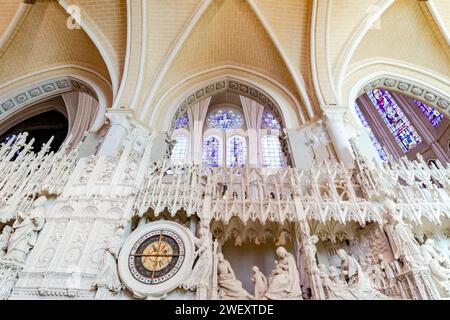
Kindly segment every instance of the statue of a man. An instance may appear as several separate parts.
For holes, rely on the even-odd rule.
[[[302,293],[300,287],[299,273],[296,265],[295,258],[283,247],[277,247],[276,253],[279,259],[269,279],[269,286],[265,296],[266,299],[272,300],[295,299],[302,299]]]
[[[4,256],[6,253],[8,245],[9,240],[13,230],[11,226],[7,225],[3,228],[2,233],[0,236],[0,258]]]
[[[316,235],[314,235],[307,237],[307,238],[304,246],[306,255],[307,255],[310,262],[315,266],[316,264],[316,252],[317,254],[316,244],[318,243],[319,239]]]
[[[93,288],[97,288],[95,299],[100,300],[105,300],[109,298],[113,295],[119,293],[123,287],[118,273],[117,262],[118,256],[123,243],[124,227],[123,225],[119,225],[116,230],[109,246],[105,251],[99,272],[93,284]]]
[[[218,280],[219,292],[218,297],[221,299],[228,299],[232,300],[237,299],[246,300],[253,299],[253,296],[248,293],[242,286],[242,283],[238,280],[237,280],[234,272],[230,264],[224,257],[222,253],[217,254],[218,262],[217,268],[218,276]]]
[[[12,227],[14,231],[11,235],[8,244],[7,251],[3,259],[23,264],[28,253],[34,246],[37,240],[38,233],[43,227],[45,221],[43,217],[45,210],[44,203],[48,200],[44,195],[34,201],[32,210],[28,213],[19,213],[17,218]]]
[[[384,256],[384,255],[380,253],[378,256],[380,268],[384,273],[385,277],[387,280],[387,284],[391,286],[392,282],[396,275],[389,262]]]
[[[394,259],[398,259],[402,258],[408,264],[412,267],[416,267],[422,265],[420,247],[412,232],[410,227],[404,222],[393,201],[389,199],[384,201],[384,207],[386,211],[385,215],[386,219],[384,227],[393,251]]]
[[[252,281],[255,285],[254,294],[255,301],[263,298],[268,286],[267,279],[257,266],[253,266],[252,270],[253,272]]]
[[[193,290],[197,288],[197,290],[206,290],[209,288],[209,284],[212,268],[213,259],[212,258],[212,241],[210,232],[207,226],[203,226],[200,230],[200,238],[195,240],[198,248],[194,256],[200,256],[196,263],[189,278],[182,286],[187,290]],[[201,295],[203,295],[202,299],[206,299],[205,293]]]

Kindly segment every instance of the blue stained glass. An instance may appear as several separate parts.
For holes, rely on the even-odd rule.
[[[184,112],[176,121],[176,129],[184,128],[188,126],[189,122],[189,118],[187,112]]]
[[[270,112],[266,110],[263,113],[262,118],[262,122],[261,124],[263,129],[269,129],[280,130],[281,128],[280,124],[274,115]]]
[[[228,139],[227,148],[227,167],[241,167],[245,166],[247,154],[246,142],[244,137],[239,136],[234,136]]]
[[[405,115],[388,91],[381,89],[374,89],[366,94],[370,99],[390,131],[393,135],[398,144],[405,153],[411,150],[421,143],[422,139],[406,117]]]
[[[441,122],[443,118],[443,114],[431,107],[418,100],[414,100],[415,105],[420,108],[421,112],[425,115],[431,124],[436,128]]]
[[[387,161],[387,156],[385,151],[379,142],[374,133],[371,129],[364,115],[360,109],[357,103],[355,101],[355,109],[358,116],[363,126],[369,130],[369,134],[370,138],[376,149],[379,155],[382,160]]]
[[[203,163],[208,166],[214,167],[218,167],[222,165],[223,154],[223,150],[222,141],[219,137],[214,136],[210,136],[204,140],[203,151],[204,152],[203,159]]]
[[[242,126],[243,122],[242,116],[238,112],[231,110],[227,110],[221,109],[212,113],[208,116],[207,123],[210,128],[222,129],[226,130],[229,129],[236,129]]]

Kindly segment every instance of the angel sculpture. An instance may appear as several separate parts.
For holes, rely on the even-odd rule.
[[[195,243],[198,248],[196,252],[194,258],[199,257],[195,265],[189,278],[183,283],[183,288],[187,290],[194,290],[196,289],[205,292],[209,289],[209,285],[210,277],[212,269],[212,241],[210,233],[207,227],[203,226],[200,230],[200,239],[195,239]],[[207,297],[203,297],[204,300]]]

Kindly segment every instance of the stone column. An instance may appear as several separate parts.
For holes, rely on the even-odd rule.
[[[248,163],[250,167],[258,167],[260,163],[259,162],[259,147],[261,136],[260,131],[261,123],[261,119],[263,114],[264,106],[246,97],[240,96],[242,105],[244,112],[245,120],[247,125],[248,143]]]
[[[207,112],[211,100],[211,96],[191,106],[188,111],[190,131],[191,131],[191,156],[193,163],[197,164],[201,164],[203,159],[203,128]]]
[[[325,116],[325,124],[337,155],[338,159],[344,163],[345,167],[349,168],[353,167],[354,163],[354,157],[351,146],[349,141],[354,133],[354,129],[349,126],[346,119],[347,115],[347,108],[339,107],[330,107],[324,112]]]

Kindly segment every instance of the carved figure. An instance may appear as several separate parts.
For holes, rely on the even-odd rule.
[[[11,234],[13,230],[9,225],[7,225],[3,228],[2,233],[0,236],[0,258],[4,256],[5,255],[7,250],[8,244]]]
[[[109,248],[106,249],[103,258],[99,272],[93,284],[93,287],[98,289],[95,298],[95,299],[100,300],[105,300],[120,292],[122,290],[123,286],[119,277],[117,265],[117,261],[121,247],[122,247],[124,231],[124,228],[121,224],[116,230],[110,244]]]
[[[341,249],[336,252],[338,256],[341,260],[341,269],[343,277],[344,283],[348,284],[348,289],[349,293],[359,300],[382,299],[387,299],[387,297],[375,289],[372,285],[366,274],[363,271],[360,265],[356,259],[346,253],[344,250]]]
[[[387,213],[384,228],[386,232],[394,254],[394,258],[397,259],[401,258],[407,264],[414,268],[419,266],[422,264],[421,259],[420,247],[409,226],[403,222],[401,215],[397,211],[396,204],[391,200],[389,199],[384,201],[384,206]]]
[[[439,288],[441,292],[448,296],[450,295],[450,268],[446,266],[446,260],[448,260],[440,251],[434,247],[434,241],[431,239],[427,239],[421,247],[421,251],[423,255],[424,262],[429,268],[431,272],[432,276]]]
[[[267,279],[257,266],[252,267],[253,272],[252,281],[255,284],[254,297],[257,301],[258,300],[263,298],[267,290],[268,286]]]
[[[200,238],[196,240],[196,244],[198,248],[194,256],[200,256],[196,263],[194,267],[191,275],[188,279],[182,286],[187,290],[192,290],[202,288],[207,290],[209,287],[209,283],[211,274],[212,266],[212,241],[210,233],[207,227],[203,226],[200,230]]]
[[[218,259],[218,263],[217,267],[218,275],[218,282],[219,290],[218,297],[221,299],[228,299],[232,300],[235,299],[239,299],[248,300],[254,298],[242,287],[242,283],[236,279],[235,274],[230,264],[224,257],[222,253],[217,254]]]
[[[283,247],[277,247],[276,253],[279,259],[269,279],[269,286],[265,296],[266,299],[274,300],[291,299],[302,299],[302,293],[300,287],[300,283],[298,269],[297,269],[294,257]]]
[[[389,286],[393,284],[394,279],[396,275],[390,263],[385,258],[383,254],[379,254],[378,256],[380,268],[383,273],[384,271],[384,275],[387,282],[386,285]]]
[[[37,240],[38,232],[44,227],[44,219],[41,217],[45,214],[45,209],[43,206],[47,199],[44,195],[35,200],[33,204],[33,209],[28,213],[19,213],[17,218],[12,227],[14,231],[11,235],[8,242],[7,251],[3,258],[5,260],[13,261],[21,264],[25,262],[25,259],[28,253],[34,246]]]

